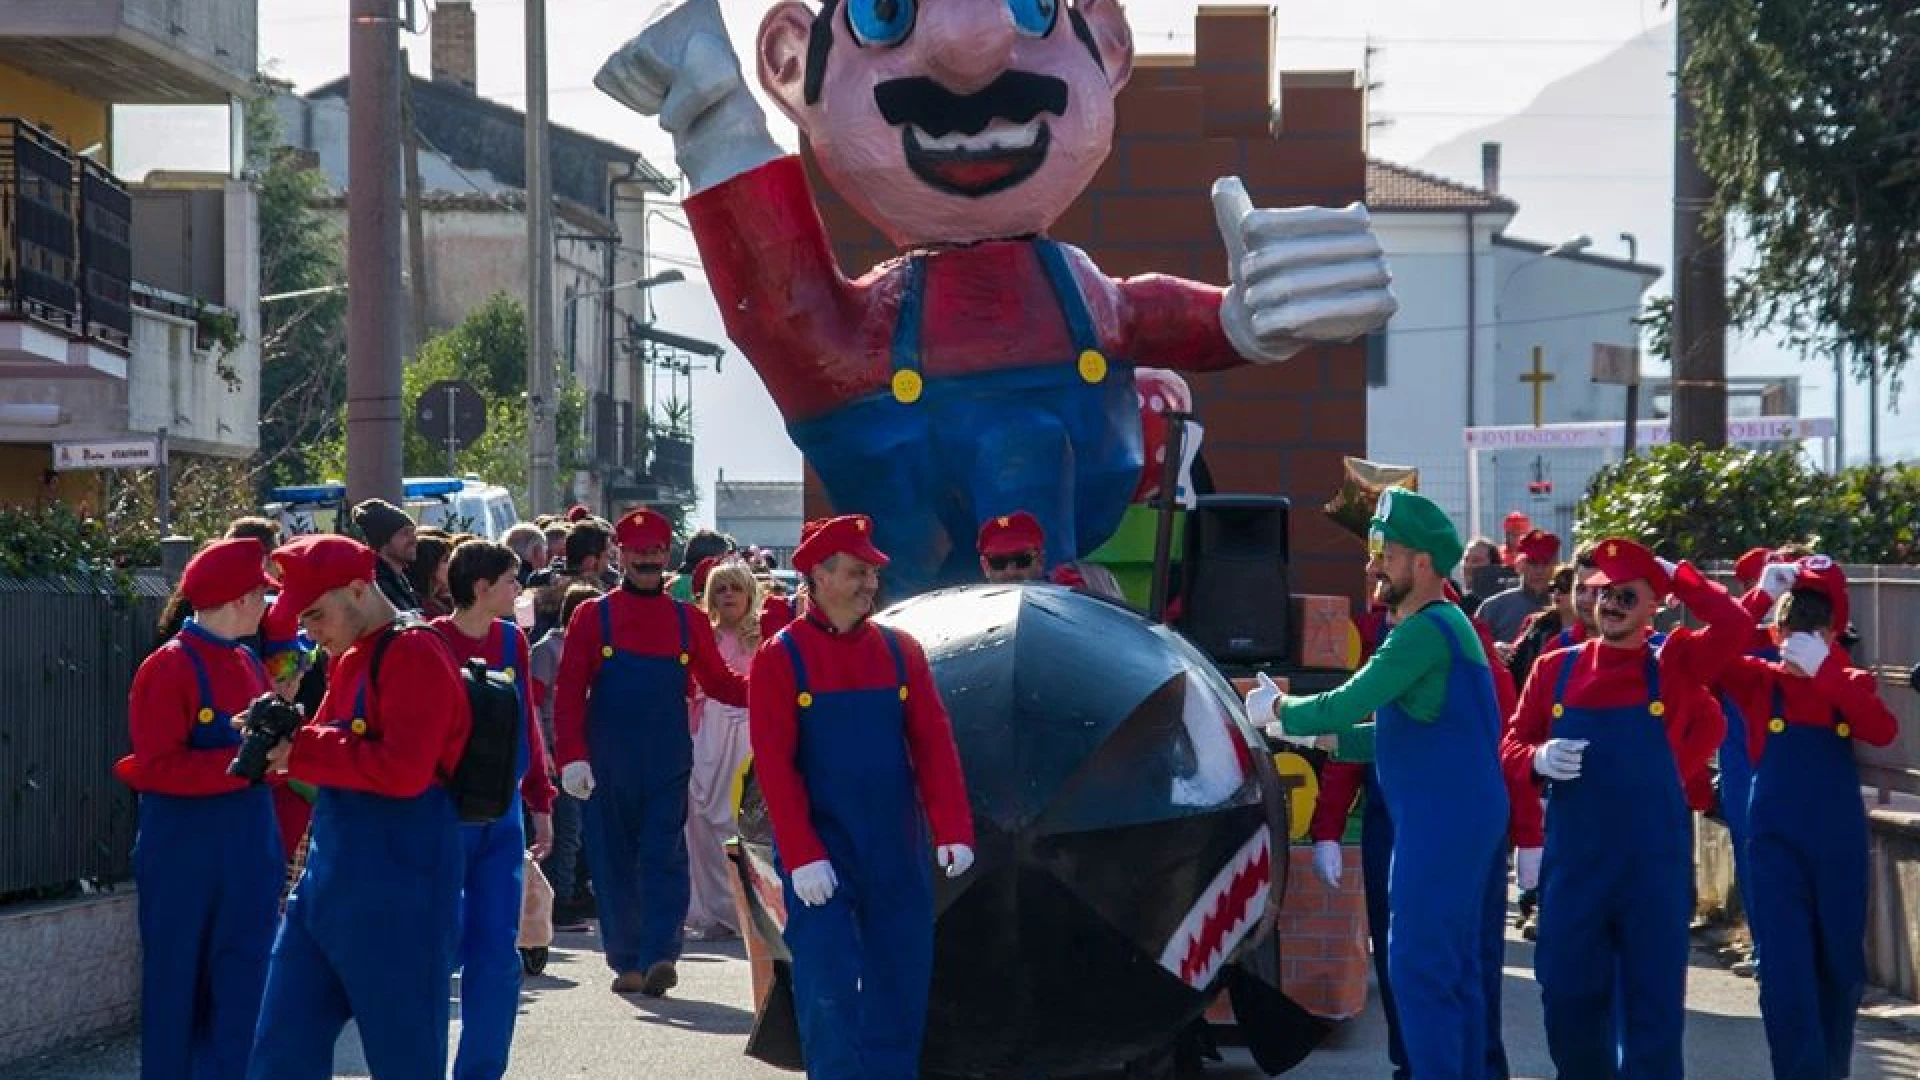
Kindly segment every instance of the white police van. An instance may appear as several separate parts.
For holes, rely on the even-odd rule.
[[[409,478],[403,481],[404,508],[419,526],[436,526],[450,532],[469,532],[498,542],[519,518],[508,489],[470,476]],[[345,504],[346,492],[344,483],[276,487],[262,512],[280,522],[287,537],[319,532],[351,533],[350,508]]]

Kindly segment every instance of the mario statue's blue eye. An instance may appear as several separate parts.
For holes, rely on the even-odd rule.
[[[1045,36],[1052,28],[1056,20],[1061,0],[1007,0],[1016,27],[1021,33],[1035,37]]]
[[[847,18],[850,29],[857,43],[863,46],[894,46],[904,40],[913,27],[916,13],[916,0],[847,0]]]

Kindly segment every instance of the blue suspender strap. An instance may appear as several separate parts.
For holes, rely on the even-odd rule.
[[[1650,647],[1645,662],[1645,678],[1649,693],[1648,700],[1650,713],[1657,717],[1664,716],[1665,707],[1661,699],[1661,687],[1659,665],[1659,654]]]
[[[1591,645],[1583,647],[1573,655],[1565,658],[1561,665],[1556,681],[1553,700],[1556,707],[1563,704],[1566,688],[1573,670],[1577,663]]]
[[[891,390],[895,400],[903,404],[912,404],[919,399],[924,387],[921,365],[921,335],[924,300],[925,259],[921,255],[908,256],[900,304],[895,320],[890,348]]]
[[[1455,663],[1460,663],[1463,659],[1461,646],[1448,622],[1441,614],[1437,607],[1430,607],[1422,613],[1433,621],[1447,644],[1451,660]]]
[[[1105,379],[1109,365],[1099,346],[1099,342],[1080,287],[1059,244],[1042,238],[1033,244],[1059,308],[1067,322],[1076,358],[1076,366],[1082,380],[1090,384],[1098,384]]]
[[[602,657],[609,656],[613,643],[611,611],[612,594],[601,598],[596,604],[600,627],[600,632],[602,647]]]
[[[214,702],[210,679],[202,660],[190,645],[176,638],[177,646],[186,656],[193,668],[197,687],[198,704],[195,710],[196,722],[205,723],[211,722],[214,712]]]
[[[793,672],[799,707],[805,709],[812,703],[808,685],[805,666],[796,642],[791,634],[783,631],[776,637],[788,655]]]
[[[679,636],[679,648],[678,655],[683,666],[688,663],[690,646],[690,634],[686,606],[677,600],[672,601],[678,622]]]
[[[896,676],[896,683],[902,693],[903,701],[907,683],[907,676],[903,653],[894,632],[885,627],[876,626],[893,660]]]

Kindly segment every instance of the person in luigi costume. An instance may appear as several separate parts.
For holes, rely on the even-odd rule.
[[[1383,491],[1370,524],[1368,573],[1376,600],[1391,608],[1394,626],[1366,664],[1335,691],[1304,697],[1283,695],[1264,677],[1246,696],[1247,711],[1271,738],[1338,735],[1346,755],[1373,753],[1382,794],[1396,828],[1389,880],[1388,964],[1411,1074],[1424,1080],[1505,1076],[1498,1025],[1499,945],[1504,926],[1504,842],[1509,806],[1498,759],[1502,723],[1490,667],[1477,633],[1462,610],[1445,599],[1447,575],[1462,558],[1464,546],[1449,519],[1431,499],[1397,486]]]

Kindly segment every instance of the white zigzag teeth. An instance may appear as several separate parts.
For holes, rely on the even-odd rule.
[[[1159,959],[1161,966],[1198,990],[1212,983],[1229,955],[1266,912],[1271,890],[1271,832],[1264,824],[1219,872],[1183,919],[1163,949]]]

